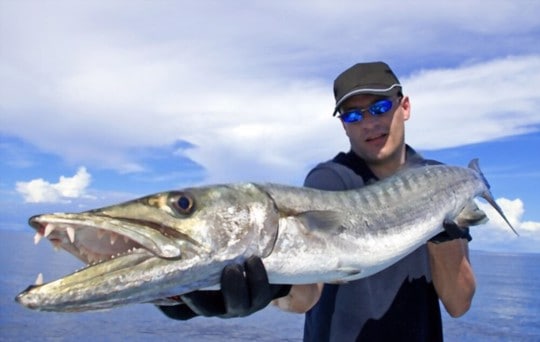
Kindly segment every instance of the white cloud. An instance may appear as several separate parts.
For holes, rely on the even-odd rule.
[[[540,253],[540,222],[526,221],[521,221],[525,210],[523,202],[519,198],[512,200],[504,198],[498,198],[497,202],[505,214],[506,217],[519,234],[519,237],[514,234],[503,219],[489,204],[482,202],[478,203],[480,208],[486,213],[490,220],[486,225],[471,228],[471,232],[473,239],[471,246],[472,249],[483,250],[518,252],[529,252]]]
[[[58,183],[50,183],[42,179],[36,179],[26,182],[16,182],[16,189],[24,198],[25,202],[30,203],[48,203],[67,202],[71,200],[87,196],[86,194],[86,190],[89,185],[91,180],[91,176],[87,171],[85,167],[80,167],[77,172],[73,177],[60,176]]]
[[[412,96],[413,115],[408,125],[408,138],[415,147],[426,150],[488,140],[523,132],[540,123],[540,118],[534,111],[540,101],[534,90],[540,86],[540,49],[531,44],[540,25],[537,18],[540,3],[525,1],[502,1],[491,1],[489,9],[482,3],[459,1],[448,4],[435,4],[430,1],[416,1],[416,9],[409,11],[389,1],[358,5],[356,1],[331,2],[317,1],[240,3],[236,6],[223,2],[169,3],[163,6],[143,2],[56,2],[57,6],[25,1],[6,3],[1,18],[0,81],[1,129],[69,162],[126,172],[140,172],[145,170],[133,148],[169,146],[180,139],[194,146],[183,153],[205,168],[206,182],[257,180],[301,183],[307,167],[349,147],[338,121],[330,117],[332,106],[332,79],[343,69],[360,60],[386,59],[398,70],[406,91]],[[428,64],[423,72],[404,74]],[[507,57],[508,50],[516,55]]]
[[[412,97],[412,116],[408,129],[409,140],[416,146],[426,149],[437,149],[493,140],[502,137],[517,135],[533,131],[540,122],[540,118],[534,109],[540,105],[540,98],[535,90],[540,86],[540,55],[534,56],[508,57],[480,63],[466,64],[458,68],[424,70],[403,81],[406,86],[405,90]]]

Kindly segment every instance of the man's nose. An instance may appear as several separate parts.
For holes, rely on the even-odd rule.
[[[373,115],[370,113],[365,112],[363,118],[358,124],[365,128],[370,128],[376,125],[381,120],[381,116],[379,115]]]

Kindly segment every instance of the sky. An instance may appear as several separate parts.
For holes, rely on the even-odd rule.
[[[457,0],[452,2],[413,0],[406,5],[396,1],[361,2],[332,0],[266,1],[51,1],[0,0],[0,229],[28,230],[27,217],[44,212],[83,211],[156,192],[206,184],[253,181],[301,185],[307,172],[318,163],[350,148],[340,122],[332,114],[334,101],[331,87],[336,76],[354,63],[383,60],[392,66],[412,104],[411,118],[406,124],[406,141],[426,157],[463,167],[477,157],[496,199],[521,235],[517,238],[490,209],[480,201],[491,220],[488,224],[473,228],[471,249],[518,253],[540,251],[540,115],[537,109],[540,104],[540,2],[532,0],[491,0],[488,7],[484,1]]]

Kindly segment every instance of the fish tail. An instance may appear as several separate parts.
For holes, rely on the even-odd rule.
[[[519,236],[518,232],[515,229],[509,221],[500,207],[496,202],[490,190],[490,185],[480,168],[478,158],[474,158],[476,159],[471,160],[468,167],[477,172],[483,181],[486,186],[486,190],[480,196],[486,200],[499,214],[504,220],[516,235]]]

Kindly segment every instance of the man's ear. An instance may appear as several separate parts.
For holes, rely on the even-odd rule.
[[[410,118],[411,106],[410,101],[408,96],[404,96],[402,100],[401,101],[400,106],[402,109],[403,113],[403,117],[404,121],[406,121]]]

